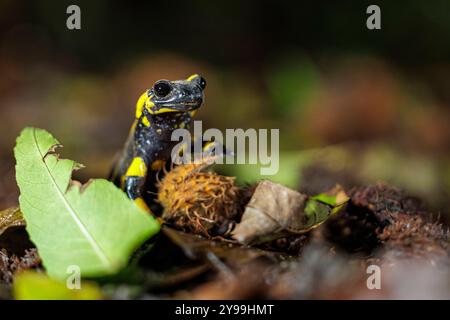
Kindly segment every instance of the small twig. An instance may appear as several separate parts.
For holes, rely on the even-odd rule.
[[[206,255],[206,256],[213,266],[215,268],[224,275],[229,278],[235,278],[235,275],[231,269],[216,256],[213,252],[209,251]]]

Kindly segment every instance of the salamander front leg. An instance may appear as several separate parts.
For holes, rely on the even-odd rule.
[[[127,194],[129,198],[133,200],[137,205],[149,213],[153,215],[152,210],[148,207],[143,198],[143,194],[145,186],[145,182],[147,171],[147,166],[144,161],[141,157],[135,157],[132,162],[128,168],[124,177],[123,178],[123,189]]]
[[[130,176],[126,176],[125,179],[125,191],[130,199],[134,200],[135,203],[140,207],[146,211],[152,214],[151,210],[150,209],[145,202],[142,196],[142,190],[145,183],[145,179],[142,177]]]

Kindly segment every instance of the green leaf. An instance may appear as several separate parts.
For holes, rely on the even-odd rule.
[[[15,299],[20,300],[97,300],[103,298],[100,290],[96,284],[91,282],[81,282],[79,289],[69,289],[66,284],[66,283],[54,280],[44,274],[33,271],[26,271],[17,274],[14,278],[13,290]]]
[[[128,199],[124,193],[110,182],[103,179],[90,180],[85,186],[71,179],[72,171],[82,167],[72,160],[58,158],[55,149],[60,143],[45,130],[33,128],[25,128],[19,136],[14,150],[16,159],[16,177],[20,192],[19,203],[27,224],[27,230],[36,246],[49,275],[57,279],[65,279],[67,268],[72,265],[79,266],[82,277],[101,276],[115,273],[125,266],[132,252],[147,239],[158,232],[160,227],[158,222]]]
[[[332,208],[329,206],[317,201],[313,199],[309,199],[306,204],[304,211],[307,219],[304,226],[305,230],[307,230],[318,226],[326,220],[327,220],[329,216],[333,213]]]
[[[345,205],[349,200],[349,198],[341,186],[337,185],[336,187],[325,193],[321,193],[310,197],[306,204],[305,211],[306,217],[307,215],[307,220],[305,224],[305,228],[311,228],[316,227],[328,219],[328,217],[339,212]]]
[[[327,194],[328,193],[322,193],[311,197],[311,199],[313,199],[323,203],[331,206],[335,206],[337,205],[336,200],[336,196]]]

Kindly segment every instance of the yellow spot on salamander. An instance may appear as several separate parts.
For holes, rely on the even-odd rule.
[[[139,98],[136,104],[136,119],[138,119],[141,117],[143,110],[143,108],[148,97],[147,94],[147,92],[144,92]]]
[[[127,168],[126,176],[134,176],[143,177],[146,175],[147,171],[147,167],[143,159],[139,157],[135,157],[132,162],[128,169]]]
[[[143,209],[147,212],[152,214],[151,209],[150,209],[142,198],[136,198],[134,201],[136,205],[142,209]]]
[[[144,108],[148,111],[150,112],[154,106],[154,103],[151,101],[152,95],[148,96],[146,91],[140,97],[137,102],[136,105],[136,110],[135,115],[136,119],[138,119],[142,116]],[[149,122],[148,119],[146,120],[143,119],[143,123],[147,126],[149,126]]]
[[[186,81],[191,81],[196,78],[200,76],[198,74],[194,74],[192,75],[186,79],[188,80]]]
[[[150,122],[146,116],[142,117],[142,123],[147,127],[151,126],[150,125]]]
[[[205,143],[202,148],[203,153],[205,153],[212,152],[215,147],[216,149],[217,145],[214,141],[210,141],[206,143]]]
[[[156,217],[149,207],[147,205],[143,199],[141,198],[136,198],[134,201],[135,204],[142,209],[151,215],[157,220],[159,224],[163,224],[164,222],[164,220],[160,217]]]
[[[157,110],[149,109],[149,113],[152,114],[158,114],[172,112],[180,112],[180,110],[174,109],[164,107],[162,108]]]

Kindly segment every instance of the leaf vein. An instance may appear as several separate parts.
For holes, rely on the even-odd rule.
[[[44,155],[39,146],[38,141],[36,135],[36,131],[37,130],[33,129],[33,136],[36,147],[40,155],[47,173],[52,183],[57,191],[58,196],[59,196],[63,204],[78,227],[100,259],[107,267],[113,264],[111,262],[101,247],[97,242],[92,236],[75,211],[65,197],[63,193],[58,186],[45,161],[46,154]]]

